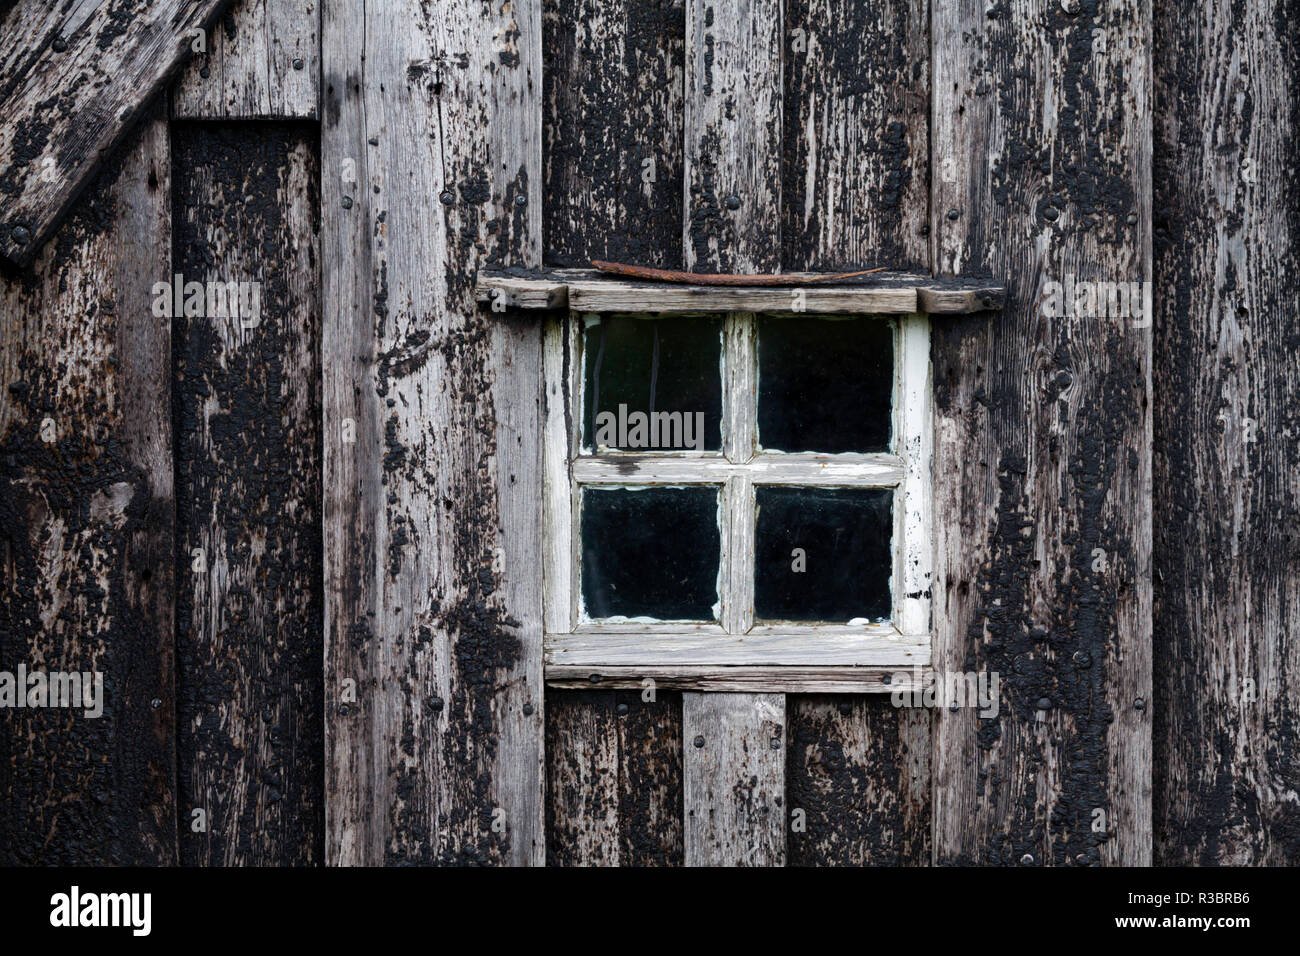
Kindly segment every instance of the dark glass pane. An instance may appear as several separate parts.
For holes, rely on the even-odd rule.
[[[719,488],[715,486],[613,489],[585,486],[582,490],[581,519],[582,551],[582,594],[589,617],[648,617],[664,620],[714,620],[720,555],[720,535],[718,522]]]
[[[891,434],[893,363],[893,325],[879,318],[832,320],[801,317],[791,318],[761,316],[758,321],[759,380],[758,385],[758,436],[761,447],[770,450],[831,453],[888,451]]]
[[[853,618],[884,619],[890,616],[890,588],[893,491],[877,489],[758,486],[757,491],[755,617],[760,620],[847,622]]]
[[[721,449],[721,318],[685,317],[658,320],[608,314],[584,328],[584,402],[583,445],[590,450],[601,446],[626,450]]]

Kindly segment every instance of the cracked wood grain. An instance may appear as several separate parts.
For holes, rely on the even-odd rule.
[[[322,234],[326,783],[326,861],[331,864],[541,864],[545,860],[541,582],[514,569],[534,567],[540,553],[541,331],[538,323],[490,319],[475,308],[473,286],[478,268],[541,265],[541,10],[537,0],[493,7],[458,0],[434,7],[411,2],[326,7],[323,12]]]

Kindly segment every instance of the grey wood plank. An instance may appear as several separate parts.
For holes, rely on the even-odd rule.
[[[1151,333],[1147,317],[1053,315],[1048,282],[1140,282],[1151,278],[1150,11],[1147,5],[1126,0],[1104,10],[1062,4],[1043,9],[964,2],[932,6],[932,234],[937,275],[989,273],[1008,277],[1008,301],[996,324],[971,320],[934,323],[936,570],[934,593],[936,671],[989,671],[1001,675],[998,716],[983,719],[971,708],[939,710],[934,770],[935,860],[940,863],[1031,865],[1145,864],[1151,860]]]
[[[687,0],[686,21],[684,220],[684,268],[709,272],[777,272],[780,267],[780,209],[782,12],[779,0],[726,0],[722,3]],[[687,865],[782,865],[785,859],[784,798],[784,696],[779,694],[716,694],[683,692],[685,859]],[[693,743],[705,739],[707,753]]]
[[[848,0],[790,0],[787,6],[783,163],[783,269],[839,270],[884,265],[930,273],[929,228],[929,4],[916,0],[870,4]],[[929,713],[890,706],[890,700],[793,695],[787,697],[791,747],[787,756],[790,811],[803,810],[802,830],[790,825],[791,865],[925,865],[930,855]],[[918,309],[930,312],[970,313],[1001,302],[1001,293],[980,294],[967,281],[954,282],[948,294],[918,278]],[[887,693],[917,682],[910,668],[903,682],[891,671],[887,685],[878,674],[866,689]]]
[[[540,266],[541,109],[540,4],[533,2],[490,8],[462,1],[431,8],[412,2],[324,8],[322,26],[323,89],[322,164],[324,559],[326,606],[326,858],[329,863],[543,864],[543,757],[542,612],[540,582],[513,569],[536,567],[540,546],[541,334],[538,323],[489,320],[475,308],[472,289],[478,267]]]
[[[929,92],[928,3],[917,0],[891,0],[879,4],[860,0],[786,0],[782,190],[782,266],[832,271],[887,265],[893,268],[929,271]]]
[[[1294,19],[1259,6],[1197,5],[1163,0],[1155,5],[1155,157],[1156,208],[1155,421],[1156,660],[1154,813],[1155,859],[1161,865],[1297,865],[1300,861],[1300,807],[1296,797],[1300,732],[1300,373],[1297,365],[1296,317],[1300,314],[1300,92],[1295,76],[1298,38]]]
[[[779,0],[725,0],[713,3],[686,0],[686,18],[684,220],[683,225],[684,267],[693,272],[778,272],[780,264],[782,53],[783,22]]]
[[[782,866],[786,860],[785,747],[786,697],[782,694],[723,694],[689,692],[683,693],[685,858],[686,866]]]
[[[654,667],[623,665],[584,666],[548,664],[546,668],[547,687],[577,689],[593,687],[641,688],[650,672],[658,688],[684,691],[810,694],[890,694],[896,691],[922,689],[929,669],[841,666],[757,666],[659,665]]]
[[[552,265],[586,266],[592,258],[674,267],[681,261],[683,131],[684,9],[672,0],[549,0],[544,5],[544,261]]]
[[[0,863],[8,865],[163,865],[177,862],[173,597],[175,566],[169,325],[152,313],[152,283],[170,276],[170,163],[167,129],[161,110],[156,110],[111,156],[27,275],[0,278],[0,545],[0,671],[13,673],[19,665],[43,671],[98,672],[102,677],[102,716],[86,718],[84,709],[5,709],[0,737]]]
[[[118,1],[91,5],[19,0],[0,12],[0,117],[0,193],[6,211],[0,224],[0,257],[22,266],[30,263],[110,147],[116,143],[189,54],[192,31],[207,24],[225,6],[226,0],[164,0],[142,5]]]
[[[182,676],[178,707],[182,862],[191,865],[312,865],[321,863],[323,846],[323,769],[320,430],[319,170],[317,132],[306,124],[173,124],[175,219],[173,270],[187,281],[259,282],[258,312],[251,317],[179,316],[173,319],[178,520],[177,543],[182,560],[177,592],[178,659]],[[207,813],[207,828],[197,833],[187,823],[196,807]]]
[[[222,119],[317,118],[318,112],[320,67],[319,23],[321,10],[319,0],[236,0],[206,35],[206,50],[189,57],[172,91],[172,109],[174,118]]]

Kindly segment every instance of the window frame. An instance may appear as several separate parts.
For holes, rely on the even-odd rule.
[[[931,664],[931,585],[933,569],[932,486],[933,422],[929,316],[919,312],[874,315],[895,325],[892,450],[884,453],[823,454],[757,451],[757,313],[706,309],[693,313],[722,316],[722,392],[724,433],[721,451],[608,451],[591,455],[582,452],[583,378],[582,331],[585,317],[602,314],[575,309],[547,319],[544,334],[545,415],[542,583],[547,679],[573,679],[581,675],[691,680],[719,673],[767,668],[778,685],[787,673],[793,686],[827,680],[839,690],[882,689],[888,672]],[[580,608],[581,576],[580,490],[585,485],[714,485],[722,488],[720,581],[721,621],[707,623],[617,622],[583,619]],[[891,594],[890,623],[849,624],[755,623],[753,619],[755,484],[894,488]],[[808,311],[793,314],[806,320],[866,317]],[[858,668],[875,671],[870,689],[852,677]],[[683,312],[665,315],[619,307],[615,309],[670,321]]]

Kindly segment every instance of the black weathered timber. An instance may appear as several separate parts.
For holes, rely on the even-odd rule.
[[[668,0],[547,0],[543,8],[544,161],[543,260],[547,265],[586,267],[593,257],[675,268],[680,264],[681,225],[684,22],[683,7]]]
[[[189,864],[306,865],[323,859],[323,787],[320,368],[318,141],[313,126],[175,123],[173,127],[174,271],[188,281],[257,281],[261,286],[259,314],[249,319],[206,315],[173,319],[177,503],[177,649],[180,672],[178,710],[182,862]],[[196,807],[207,811],[207,831],[193,831],[191,813]],[[194,571],[196,549],[202,552],[202,570]]]
[[[930,713],[926,710],[894,708],[887,695],[788,695],[787,702],[790,724],[786,768],[790,820],[789,866],[929,866],[931,855]]]
[[[659,691],[654,701],[643,700],[643,691],[553,691],[547,695],[547,747],[548,779],[547,832],[548,866],[680,866],[683,861],[683,826],[681,694]]]
[[[1300,550],[1300,273],[1296,251],[1300,222],[1300,4],[1220,4],[1203,7],[1176,0],[1160,0],[1155,7],[1155,397],[1155,702],[1154,833],[1156,862],[1165,865],[1297,865],[1300,855]]]
[[[849,269],[877,263],[929,272],[928,207],[929,132],[928,7],[916,0],[902,0],[871,6],[849,0],[795,0],[786,9],[782,216],[783,269]],[[930,854],[930,713],[893,708],[886,696],[860,698],[791,694],[787,699],[790,728],[786,768],[789,814],[803,810],[805,830],[790,829],[790,865],[928,865]]]
[[[1150,861],[1151,536],[1150,532],[1150,318],[1048,316],[1043,295],[1047,281],[1085,280],[1139,282],[1150,278],[1150,206],[1149,7],[1128,1],[1115,4],[1053,5],[1032,11],[1015,5],[940,4],[933,7],[932,237],[939,274],[1003,274],[1009,281],[1007,305],[995,323],[978,316],[934,325],[936,575],[934,585],[936,662],[943,672],[997,671],[1001,680],[1000,712],[982,719],[972,707],[939,711],[935,760],[935,861],[1012,865],[1142,864]],[[1056,108],[1042,108],[1049,88]]]
[[[174,745],[173,632],[174,510],[171,439],[169,325],[151,313],[150,285],[169,274],[169,162],[166,124],[155,109],[136,132],[112,154],[28,274],[0,279],[0,648],[0,670],[13,672],[20,663],[43,670],[98,671],[103,675],[104,713],[92,720],[80,710],[0,710],[0,864],[144,865],[177,861]]]
[[[592,0],[558,0],[543,6],[544,260],[548,265],[586,267],[592,258],[613,258],[674,267],[682,262],[683,9],[666,0],[609,4]],[[660,692],[658,704],[642,704],[637,693],[595,691],[576,694],[548,692],[548,861],[566,866],[577,863],[682,863],[681,695]],[[577,773],[593,781],[591,795],[558,787]],[[654,183],[643,181],[646,159],[653,159]],[[629,715],[617,715],[619,704],[627,704]]]

